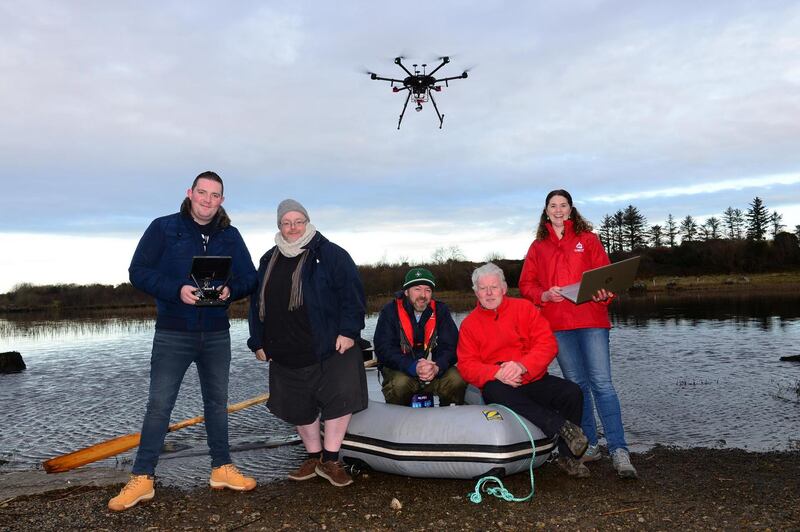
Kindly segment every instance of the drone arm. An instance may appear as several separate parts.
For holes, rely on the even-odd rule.
[[[397,129],[399,130],[405,112],[409,101],[411,96],[411,91],[409,90],[408,94],[403,107],[401,114],[400,113]]]
[[[436,83],[446,82],[452,80],[460,79],[464,79],[468,77],[466,72],[465,72],[461,74],[462,75],[438,79],[437,78]]]
[[[412,72],[411,72],[402,64],[401,59],[402,58],[399,57],[395,58],[395,63],[410,76],[413,76]]]
[[[440,69],[446,64],[450,62],[449,57],[445,57],[441,58],[442,62],[432,71],[427,75],[433,76],[439,69]]]
[[[436,103],[432,93],[430,89],[428,89],[428,95],[433,105],[440,123],[439,129],[441,129],[443,124],[443,120],[444,116],[439,112],[438,107]]]
[[[399,83],[402,84],[404,80],[402,80],[391,78],[382,77],[375,74],[370,74],[371,79],[374,80],[387,81],[395,83]]]

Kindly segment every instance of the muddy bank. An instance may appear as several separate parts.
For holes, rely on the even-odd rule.
[[[375,473],[362,474],[351,487],[337,489],[318,478],[299,483],[285,481],[262,485],[251,493],[215,492],[207,488],[187,491],[171,488],[157,489],[156,498],[118,515],[106,510],[107,499],[116,494],[118,488],[84,486],[0,501],[0,530],[148,529],[153,530],[490,530],[532,530],[541,529],[600,530],[749,529],[800,530],[800,452],[750,453],[740,450],[691,449],[679,450],[657,447],[648,452],[632,456],[641,476],[638,481],[618,481],[607,459],[591,465],[592,477],[580,480],[564,477],[552,463],[535,471],[535,495],[532,503],[509,503],[484,495],[484,503],[474,505],[467,497],[475,482],[455,480],[421,480]],[[525,496],[530,490],[529,475],[522,473],[506,479],[506,486],[517,496]],[[392,497],[403,503],[400,511],[390,508]]]

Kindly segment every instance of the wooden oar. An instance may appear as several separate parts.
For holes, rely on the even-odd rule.
[[[87,464],[118,454],[138,446],[140,442],[141,433],[134,433],[125,435],[47,460],[43,464],[45,470],[49,473],[56,473],[68,471]],[[254,405],[266,402],[270,394],[263,394],[247,400],[227,406],[227,412],[233,412],[238,411]],[[168,426],[168,432],[172,432],[204,421],[204,416],[197,416]]]

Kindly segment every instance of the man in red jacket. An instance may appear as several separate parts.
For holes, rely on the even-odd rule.
[[[478,300],[477,306],[464,320],[461,326],[457,352],[459,370],[465,381],[481,389],[485,402],[504,405],[536,424],[547,435],[559,434],[559,458],[557,462],[570,476],[589,477],[589,469],[577,459],[585,452],[589,442],[580,427],[583,404],[583,397],[580,387],[570,381],[548,374],[547,368],[557,354],[557,344],[549,325],[530,301],[506,296],[507,286],[502,269],[491,262],[475,269],[472,276],[473,288]]]

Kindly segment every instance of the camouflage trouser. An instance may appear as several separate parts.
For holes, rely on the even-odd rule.
[[[420,393],[430,393],[438,396],[440,405],[445,406],[451,404],[463,404],[465,391],[467,385],[460,375],[456,367],[451,367],[443,374],[426,384],[422,383],[417,377],[412,377],[403,372],[384,367],[381,371],[383,378],[382,390],[387,403],[405,406],[409,406],[413,395]]]

